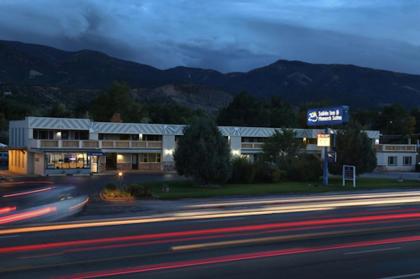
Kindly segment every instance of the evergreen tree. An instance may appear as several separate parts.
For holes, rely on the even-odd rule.
[[[359,124],[352,122],[344,129],[338,131],[336,138],[336,144],[337,160],[331,167],[330,171],[337,174],[341,174],[343,165],[355,165],[357,174],[373,171],[376,167],[377,163],[373,144],[365,132],[362,131]]]
[[[176,169],[179,174],[191,177],[201,184],[218,183],[224,183],[229,179],[231,172],[230,149],[227,140],[223,137],[215,123],[210,118],[200,117],[193,120],[191,124],[184,129],[184,134],[179,140],[174,155]]]

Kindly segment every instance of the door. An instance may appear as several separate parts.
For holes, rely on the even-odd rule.
[[[115,153],[109,153],[107,154],[106,155],[106,170],[116,170],[117,168],[117,154]]]
[[[138,154],[132,154],[132,168],[133,170],[138,169]]]

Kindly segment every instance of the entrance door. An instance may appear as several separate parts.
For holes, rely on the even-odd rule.
[[[97,173],[98,171],[98,156],[90,156],[91,168],[91,172],[93,173]]]
[[[116,170],[117,168],[117,154],[115,153],[109,153],[107,154],[106,155],[106,170]]]
[[[132,154],[132,169],[138,169],[138,154]]]

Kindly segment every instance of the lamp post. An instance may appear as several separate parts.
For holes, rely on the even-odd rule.
[[[118,171],[117,175],[119,180],[119,186],[120,190],[122,188],[123,176],[124,175],[122,171],[120,171],[122,170]]]

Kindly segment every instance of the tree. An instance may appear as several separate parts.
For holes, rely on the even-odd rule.
[[[204,117],[200,117],[193,120],[191,124],[184,129],[184,135],[179,139],[177,147],[174,154],[175,166],[178,173],[194,179],[201,184],[218,183],[225,183],[229,178],[231,174],[231,170],[230,149],[227,140],[223,137],[215,123],[211,119]]]
[[[280,131],[276,131],[271,137],[267,138],[263,145],[263,155],[265,160],[276,164],[280,168],[285,168],[292,158],[295,158],[300,152],[303,147],[303,142],[295,137],[295,132],[290,129],[283,129]]]
[[[47,115],[51,117],[71,117],[73,116],[71,110],[68,109],[65,104],[64,104],[60,102],[53,105]]]
[[[234,97],[233,101],[225,108],[220,111],[217,121],[219,125],[240,126],[245,126],[270,127],[270,113],[268,109],[264,107],[263,103],[245,92],[241,92],[241,93]]]
[[[352,122],[343,130],[339,130],[336,136],[336,146],[337,158],[336,163],[333,164],[330,171],[337,174],[341,174],[343,164],[344,165],[355,165],[356,167],[357,174],[373,171],[377,166],[375,151],[372,143],[365,132],[361,131],[361,127],[359,124]]]
[[[296,127],[297,123],[297,117],[296,113],[289,104],[283,101],[279,97],[275,96],[271,98],[269,105],[270,115],[270,127],[280,128],[287,127],[291,128],[292,127]]]
[[[93,117],[96,121],[109,121],[114,114],[117,113],[121,114],[121,119],[125,122],[140,122],[144,115],[142,108],[134,99],[130,94],[130,89],[126,84],[122,83],[114,83],[110,89],[105,92],[101,94],[93,101],[91,113]]]
[[[394,104],[395,105],[385,107],[378,118],[377,127],[383,134],[388,135],[400,135],[407,136],[414,133],[416,124],[416,119],[412,116],[400,105]]]

